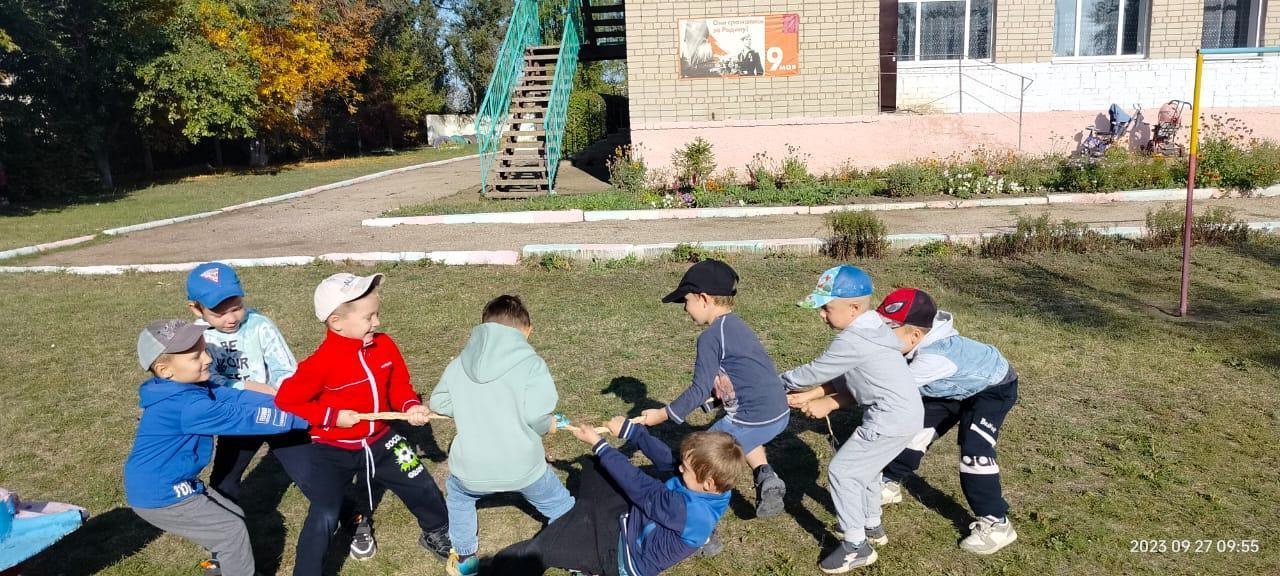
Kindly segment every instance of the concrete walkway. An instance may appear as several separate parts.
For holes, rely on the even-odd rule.
[[[403,226],[389,229],[361,227],[361,220],[374,217],[389,209],[431,201],[472,186],[478,181],[478,162],[461,162],[418,170],[286,202],[243,210],[206,219],[137,232],[96,244],[41,256],[23,265],[82,265],[172,263],[215,259],[315,255],[336,252],[474,250],[519,250],[526,244],[589,243],[649,243],[811,237],[828,235],[822,216],[786,216],[739,219],[598,222],[557,225],[511,225]],[[1093,225],[1140,226],[1147,211],[1160,203],[1117,203],[1101,205],[1062,205],[1009,208],[970,208],[950,210],[910,210],[878,213],[892,233],[957,233],[995,231],[1012,225],[1018,213],[1034,215],[1045,212]],[[1280,198],[1208,200],[1196,203],[1200,206],[1216,205],[1237,208],[1239,218],[1248,221],[1280,221]]]

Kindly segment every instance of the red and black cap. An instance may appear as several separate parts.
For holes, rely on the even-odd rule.
[[[910,325],[927,329],[932,328],[937,309],[935,302],[926,292],[915,288],[900,288],[887,295],[876,310],[888,324],[895,328],[902,325]]]

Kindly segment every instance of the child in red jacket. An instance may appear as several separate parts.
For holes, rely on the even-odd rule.
[[[359,421],[358,413],[397,411],[407,413],[410,425],[426,425],[430,414],[409,382],[409,374],[397,346],[389,336],[378,333],[380,299],[377,289],[384,275],[361,277],[344,272],[327,277],[316,289],[314,299],[316,317],[327,325],[328,333],[318,349],[298,366],[297,372],[281,384],[275,400],[278,407],[308,420],[313,446],[310,481],[306,495],[311,503],[298,543],[294,576],[320,575],[330,538],[337,526],[344,491],[357,473],[362,475],[372,508],[372,483],[377,483],[394,492],[415,516],[423,532],[419,543],[443,560],[449,553],[447,510],[440,491],[411,446],[382,421]]]

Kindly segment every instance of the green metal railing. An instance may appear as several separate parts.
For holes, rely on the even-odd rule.
[[[487,192],[487,182],[492,171],[506,126],[513,89],[523,72],[525,48],[539,43],[541,37],[538,0],[517,0],[483,101],[476,115],[476,130],[481,163],[481,193]]]
[[[544,118],[544,127],[547,168],[548,190],[554,192],[555,179],[562,152],[562,145],[565,129],[568,105],[576,74],[579,52],[582,41],[582,28],[580,0],[568,0],[565,7],[564,27],[549,100]]]

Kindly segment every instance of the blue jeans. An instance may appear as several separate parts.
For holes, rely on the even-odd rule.
[[[478,525],[476,507],[477,500],[494,492],[473,491],[466,488],[458,478],[450,474],[446,481],[446,503],[449,515],[449,533],[453,548],[461,556],[475,555],[478,549]],[[574,507],[575,499],[548,466],[542,476],[518,492],[543,515],[548,519],[548,523],[553,522]]]

